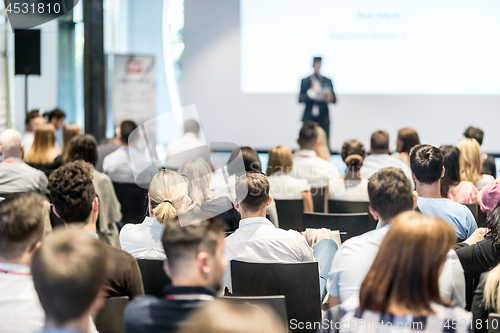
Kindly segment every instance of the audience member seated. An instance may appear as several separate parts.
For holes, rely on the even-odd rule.
[[[494,267],[500,263],[500,204],[493,211],[487,221],[486,228],[490,230],[485,235],[484,240],[480,241],[475,244],[459,243],[457,246],[456,252],[460,260],[464,270],[466,282],[467,303],[469,310],[471,305],[473,294],[479,282],[480,275]]]
[[[328,139],[325,131],[322,127],[318,126],[317,125],[318,137],[318,145],[315,151],[318,157],[319,157],[329,162],[331,161],[331,155],[330,153]]]
[[[25,132],[22,137],[22,141],[24,148],[26,152],[30,150],[32,144],[34,139],[34,133],[37,128],[42,124],[46,122],[40,111],[41,110],[33,110],[28,113],[25,118]]]
[[[26,164],[22,158],[24,149],[19,132],[12,129],[6,129],[0,135],[0,151],[4,159],[0,164],[0,194],[9,194],[25,192],[37,192],[43,194],[47,194],[47,178],[44,173]]]
[[[292,162],[294,167],[290,175],[296,178],[302,179],[306,179],[311,187],[318,188],[323,188],[327,186],[328,182],[332,179],[336,179],[340,177],[338,170],[330,161],[327,161],[317,156],[316,151],[318,144],[318,125],[314,122],[310,121],[306,121],[300,131],[297,142],[300,146],[300,150],[296,152]]]
[[[161,241],[164,230],[164,226],[178,214],[182,214],[193,208],[197,204],[188,197],[188,183],[187,179],[178,173],[170,170],[163,169],[156,174],[149,187],[148,194],[148,203],[149,215],[141,224],[126,224],[120,232],[120,242],[123,250],[129,253],[137,259],[163,260],[166,259],[164,250]]]
[[[396,158],[389,155],[389,135],[386,131],[378,130],[372,134],[371,139],[370,155],[366,157],[363,163],[363,167],[361,169],[361,176],[368,179],[380,170],[384,168],[393,167],[402,169],[406,176],[411,181],[411,171],[408,165],[404,162]]]
[[[490,183],[483,188],[478,194],[477,199],[478,204],[480,205],[480,209],[484,212],[489,216],[490,214],[500,201],[500,178],[495,181]]]
[[[120,222],[122,218],[121,205],[116,195],[111,179],[106,175],[96,170],[95,167],[98,157],[97,148],[97,143],[95,139],[92,135],[84,135],[75,137],[69,142],[67,150],[67,156],[65,159],[66,163],[82,160],[93,166],[93,176],[92,180],[96,194],[99,199],[99,220],[98,225],[100,233],[105,235],[110,244],[115,247],[120,248],[119,238],[119,234],[116,222]]]
[[[82,134],[82,132],[78,125],[74,124],[68,124],[63,127],[63,139],[62,150],[61,155],[57,157],[61,162],[65,162],[67,158],[69,146],[69,143],[73,138],[78,136]]]
[[[481,156],[479,143],[474,139],[470,139],[466,138],[459,141],[458,147],[461,153],[460,156],[460,164],[461,176],[462,180],[470,181],[475,184],[477,189],[480,190],[486,185],[496,180],[494,177],[488,174],[481,174]]]
[[[413,192],[410,184],[402,170],[394,168],[387,168],[381,170],[370,178],[368,189],[370,201],[370,212],[376,220],[380,220],[381,228],[366,233],[348,240],[341,246],[334,257],[328,279],[328,290],[330,294],[330,308],[345,301],[353,295],[358,295],[363,279],[370,268],[385,236],[390,229],[391,223],[399,213],[410,211],[417,205],[417,193]],[[465,282],[462,268],[455,252],[450,250],[444,268],[439,280],[440,293],[443,300],[448,301],[453,301],[460,306],[465,307]],[[401,247],[398,251],[402,251],[405,247]]]
[[[57,108],[55,108],[55,109],[49,112],[44,114],[44,117],[48,118],[47,119],[48,123],[53,125],[56,133],[64,126],[64,122],[66,118],[66,114],[61,110]],[[60,143],[57,139],[57,134],[56,137],[55,147],[59,154],[60,152],[61,154],[61,147]]]
[[[164,297],[158,298],[149,295],[135,299],[127,306],[124,316],[126,333],[173,333],[186,323],[185,317],[192,311],[207,301],[212,301],[216,293],[221,287],[220,282],[227,263],[223,256],[225,235],[224,224],[219,220],[214,218],[182,226],[178,220],[170,221],[165,226],[165,231],[162,238],[163,247],[168,259],[164,263],[165,271],[172,281],[172,285],[164,288]]]
[[[408,332],[412,331],[431,332],[446,332],[446,322],[457,324],[451,330],[458,333],[466,333],[471,331],[472,314],[459,307],[454,307],[440,295],[439,277],[449,252],[457,241],[454,230],[443,220],[407,211],[396,217],[386,235],[374,260],[361,285],[359,294],[348,299],[341,306],[340,332]],[[332,323],[329,328],[320,332],[338,332]],[[330,317],[330,312],[326,319]]]
[[[413,147],[410,153],[410,159],[412,175],[418,194],[418,209],[424,214],[441,218],[450,224],[456,231],[458,239],[468,239],[477,228],[477,224],[471,211],[465,206],[442,197],[440,181],[445,174],[444,163],[444,158],[440,149],[430,145],[421,144]]]
[[[482,166],[481,170],[481,174],[486,174],[491,175],[496,178],[497,172],[495,160],[494,156],[489,155],[484,152],[481,156]],[[476,139],[480,146],[482,145],[484,137],[484,133],[481,129],[469,126],[464,133],[464,137],[467,138]]]
[[[134,175],[134,170],[141,171],[149,166],[145,163],[145,158],[135,146],[135,138],[131,138],[131,135],[137,127],[137,124],[131,120],[123,120],[120,125],[120,142],[121,146],[116,150],[104,158],[103,165],[104,173],[108,175],[114,183],[130,183],[149,184],[152,178],[144,172],[139,179],[139,175]]]
[[[0,332],[32,333],[40,331],[43,327],[45,315],[38,299],[33,283],[30,266],[34,252],[38,249],[44,232],[43,205],[45,200],[42,196],[32,193],[26,193],[10,197],[0,203]]]
[[[99,207],[99,201],[96,195],[92,180],[92,165],[86,162],[79,160],[74,162],[68,163],[54,171],[49,180],[48,188],[50,192],[51,201],[54,207],[54,213],[68,224],[74,225],[84,232],[98,238],[96,231],[96,222],[98,217]],[[126,296],[133,298],[144,293],[141,275],[137,261],[128,253],[120,249],[105,244],[106,251],[113,266],[106,276],[105,286],[109,297]]]
[[[100,172],[104,172],[103,169],[103,164],[104,158],[116,150],[120,147],[120,126],[115,127],[115,136],[107,141],[107,142],[103,144],[99,144],[97,148],[98,154],[98,161],[95,167],[95,169],[99,171]]]
[[[455,202],[462,204],[471,204],[476,202],[476,197],[478,192],[474,184],[468,181],[461,181],[460,164],[460,151],[457,147],[450,145],[444,145],[440,147],[444,158],[443,165],[444,163],[445,173],[441,180],[441,195],[443,198],[447,198]]]
[[[473,332],[478,333],[488,333],[488,327],[494,324],[496,328],[496,323],[488,320],[488,315],[492,313],[496,314],[500,313],[500,299],[499,295],[500,289],[500,265],[496,265],[491,271],[481,274],[478,286],[475,290],[472,303],[471,311],[473,314],[473,321],[475,324]]]
[[[210,190],[210,185],[212,181],[212,168],[201,158],[197,158],[187,162],[180,167],[178,171],[182,174],[186,175],[189,181],[189,196],[196,204],[196,211],[207,212],[223,221],[226,225],[228,231],[234,231],[238,226],[240,218],[240,214],[234,207],[230,199],[226,196],[216,197],[218,196],[214,192]]]
[[[410,128],[404,128],[398,131],[398,135],[396,143],[396,148],[397,152],[392,154],[391,156],[396,158],[404,162],[409,166],[410,162],[409,154],[412,147],[416,145],[420,144],[420,140],[418,134],[414,129]]]
[[[295,200],[302,199],[304,204],[304,212],[313,212],[313,202],[311,192],[311,187],[306,179],[300,179],[290,176],[290,174],[293,169],[293,161],[292,150],[286,146],[278,146],[271,149],[268,153],[268,165],[266,174],[267,174],[270,185],[270,194],[272,198],[279,200]]]
[[[99,309],[103,306],[106,295],[104,287],[106,272],[110,264],[106,252],[105,245],[89,235],[84,234],[76,230],[66,229],[59,229],[45,239],[40,247],[35,253],[31,266],[35,288],[46,316],[43,333],[68,332],[87,332],[95,328],[90,318],[96,316]]]
[[[261,304],[255,305],[247,303],[237,304],[228,300],[216,300],[201,307],[189,315],[186,320],[186,325],[179,330],[179,333],[198,333],[202,332],[207,333],[285,333],[286,331],[283,325],[276,316],[275,312],[265,305]]]
[[[199,123],[195,119],[191,119],[184,122],[184,134],[181,138],[170,143],[165,150],[167,159],[166,166],[169,168],[177,169],[186,162],[195,158],[200,157],[197,150],[190,155],[190,150],[201,146],[205,146],[207,144],[199,139],[200,129]]]
[[[225,257],[228,261],[235,260],[247,262],[270,263],[287,263],[315,261],[315,254],[320,270],[320,288],[321,300],[326,296],[326,283],[327,277],[333,257],[338,248],[337,244],[333,240],[323,239],[312,249],[301,234],[293,230],[286,231],[275,227],[266,217],[265,208],[270,204],[272,199],[269,193],[270,186],[266,176],[260,173],[248,173],[237,178],[235,206],[240,212],[242,219],[237,230],[226,238]],[[232,292],[231,276],[230,267],[225,272],[223,281],[228,290]]]
[[[25,153],[24,158],[25,162],[31,166],[44,172],[47,177],[57,168],[62,165],[62,161],[55,160],[59,154],[55,147],[55,141],[56,143],[54,127],[52,124],[42,124],[35,130],[34,140],[30,150]]]
[[[359,140],[349,140],[343,143],[341,151],[341,156],[347,167],[344,177],[330,180],[329,185],[329,199],[347,201],[369,201],[367,188],[368,180],[360,175],[360,170],[366,156],[365,147]],[[328,200],[328,197],[324,199]]]

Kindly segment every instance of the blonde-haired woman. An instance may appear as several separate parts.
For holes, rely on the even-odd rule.
[[[317,126],[318,136],[318,146],[317,144],[316,152],[317,156],[329,162],[331,161],[331,156],[328,144],[327,137],[325,130],[319,126]]]
[[[304,212],[313,212],[313,202],[311,192],[311,187],[306,179],[299,179],[289,175],[293,167],[293,161],[292,150],[286,146],[278,146],[271,149],[268,153],[268,165],[266,174],[270,185],[270,196],[276,200],[296,200],[303,199],[304,208]]]
[[[460,151],[460,159],[461,181],[467,181],[472,182],[476,187],[479,192],[485,185],[486,185],[494,181],[496,179],[490,175],[481,175],[481,169],[482,165],[480,147],[479,143],[474,139],[466,138],[459,141],[458,147]]]
[[[196,210],[204,212],[208,212],[222,220],[227,225],[227,231],[234,231],[238,228],[240,219],[241,219],[239,212],[235,209],[229,198],[225,196],[218,197],[214,192],[210,190],[210,185],[212,181],[212,169],[208,163],[201,158],[197,158],[183,164],[178,170],[181,173],[186,175],[189,180],[189,195],[192,200],[196,202]]]
[[[188,197],[188,182],[186,177],[174,171],[164,169],[157,172],[150,184],[148,192],[148,205],[149,215],[141,224],[126,224],[122,229],[120,233],[120,241],[122,249],[130,254],[137,259],[164,260],[166,257],[161,241],[164,229],[164,225],[181,214],[193,209],[197,204]]]
[[[55,135],[55,127],[51,124],[41,124],[35,131],[33,143],[29,151],[25,154],[24,158],[25,162],[31,166],[44,172],[48,178],[53,171],[63,164],[61,161],[56,161],[58,153],[55,147],[56,138]]]

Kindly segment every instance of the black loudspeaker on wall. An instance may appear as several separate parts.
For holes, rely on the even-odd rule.
[[[40,30],[25,30],[15,29],[15,75],[41,75],[41,35]]]

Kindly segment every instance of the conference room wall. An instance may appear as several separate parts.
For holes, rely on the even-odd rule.
[[[303,106],[298,103],[298,96],[294,94],[243,94],[240,89],[240,25],[239,0],[185,0],[185,25],[183,33],[185,46],[182,73],[182,105],[196,104],[208,141],[229,141],[264,150],[276,145],[285,144],[296,148],[297,133],[300,128]],[[391,136],[391,149],[395,150],[397,130],[410,125],[418,131],[422,142],[436,145],[457,143],[466,127],[470,125],[481,127],[486,133],[482,149],[487,152],[500,153],[500,133],[497,129],[500,111],[500,96],[356,95],[338,95],[338,103],[330,107],[332,126],[331,148],[338,151],[345,140],[355,138],[361,140],[368,148],[371,132],[378,129],[388,130]],[[269,62],[281,61],[268,54]],[[335,81],[335,74],[324,73]],[[271,75],[261,80],[273,80]],[[298,93],[300,81],[296,83]]]

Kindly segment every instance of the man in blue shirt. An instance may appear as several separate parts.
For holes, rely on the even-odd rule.
[[[443,155],[440,149],[430,145],[421,144],[412,148],[410,152],[410,163],[412,174],[412,178],[415,182],[417,191],[419,196],[417,202],[419,210],[424,214],[441,218],[451,225],[456,231],[458,240],[464,240],[471,236],[473,232],[477,229],[477,224],[471,211],[465,206],[442,197],[440,190],[440,179],[444,176],[445,172],[443,164]]]

